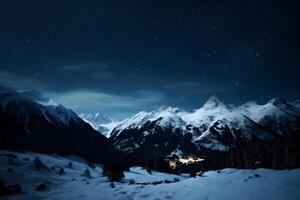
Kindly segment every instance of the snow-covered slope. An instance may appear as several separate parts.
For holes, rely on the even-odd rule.
[[[132,153],[141,148],[148,149],[145,153],[150,154],[147,151],[152,149],[153,146],[157,150],[162,147],[166,149],[174,150],[175,145],[179,142],[177,137],[179,133],[177,132],[185,127],[186,123],[178,116],[179,110],[175,108],[170,107],[166,107],[150,112],[141,112],[121,122],[111,133],[111,138],[114,142],[115,148],[123,152]],[[152,140],[149,144],[148,140]],[[165,153],[161,152],[162,156]]]
[[[235,199],[248,200],[253,199],[276,200],[298,200],[300,197],[300,169],[288,170],[281,170],[259,169],[253,170],[229,169],[225,169],[218,171],[208,171],[201,175],[194,178],[189,178],[185,175],[174,175],[152,171],[152,174],[148,174],[144,169],[137,167],[131,168],[129,172],[125,172],[125,178],[119,183],[114,182],[113,187],[106,177],[102,176],[102,166],[97,164],[95,168],[89,167],[85,161],[75,157],[63,157],[55,155],[48,155],[25,152],[19,153],[0,150],[0,178],[7,184],[17,183],[21,185],[22,189],[22,193],[9,196],[2,196],[1,200],[23,200],[27,199],[34,200],[41,200],[45,199],[50,200],[94,200],[92,199],[105,200],[111,199],[126,200],[134,199],[149,200],[157,199],[166,200],[193,200],[197,199],[218,200],[230,200]],[[37,156],[49,169],[36,170],[33,166],[33,161]],[[35,188],[37,184],[42,182],[47,185],[44,191],[36,191]],[[82,175],[87,168],[90,172],[91,178],[86,177]],[[64,170],[65,174],[59,174],[57,171],[61,166]],[[9,158],[12,154],[18,156],[15,158]],[[9,167],[12,170],[12,172],[8,172]],[[71,161],[73,166],[68,166]]]
[[[251,119],[257,123],[261,124],[263,126],[267,126],[275,132],[279,134],[283,135],[291,129],[297,129],[300,127],[295,124],[299,120],[300,114],[300,109],[288,103],[282,99],[278,98],[273,98],[267,103],[263,105],[259,105],[254,102],[250,102],[243,105],[238,108],[240,108],[240,112],[247,116]],[[272,124],[272,126],[269,125]]]
[[[139,128],[140,128],[147,123],[157,121],[157,125],[163,128],[172,127],[174,128],[179,127],[184,127],[186,124],[180,117],[178,114],[179,113],[179,109],[178,108],[168,107],[162,107],[157,110],[155,110],[151,112],[147,112],[143,111],[138,113],[131,117],[122,121],[121,121],[119,125],[115,127],[114,132],[121,132],[124,130]]]

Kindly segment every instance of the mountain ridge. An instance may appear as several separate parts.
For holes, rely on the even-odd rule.
[[[286,157],[291,155],[295,156],[295,152],[289,152],[286,156],[285,149],[296,148],[297,144],[300,127],[300,116],[296,107],[279,98],[274,98],[262,105],[252,102],[238,106],[226,105],[215,96],[212,96],[203,106],[191,112],[187,112],[176,108],[168,107],[161,109],[148,112],[143,111],[124,120],[112,130],[110,138],[116,148],[120,153],[124,157],[132,158],[134,163],[134,159],[141,159],[146,158],[152,160],[157,160],[157,155],[161,154],[162,158],[172,156],[172,152],[181,152],[182,157],[193,154],[200,156],[204,154],[209,157],[208,167],[213,166],[217,168],[222,166],[229,167],[249,167],[251,164],[245,162],[246,157],[252,157],[252,164],[261,157],[268,167],[286,166],[286,164],[276,161],[277,154],[284,155],[282,160],[288,159],[287,163],[291,161]],[[238,152],[245,152],[242,158],[237,159],[239,162],[226,159],[238,156]],[[226,160],[226,163],[221,161],[215,161],[219,157]],[[248,152],[251,148],[257,149],[252,152]],[[300,157],[296,159],[299,164]],[[294,137],[294,141],[289,140]]]

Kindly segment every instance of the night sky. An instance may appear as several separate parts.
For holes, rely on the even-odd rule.
[[[213,93],[226,103],[238,104],[253,100],[263,103],[276,96],[291,101],[300,98],[300,1],[230,1],[226,0],[194,1],[185,0],[181,1],[141,1],[112,0],[104,1],[68,0],[39,1],[27,0],[0,0],[0,85],[21,89],[35,88],[41,91],[47,96],[79,112],[101,112],[115,118],[122,118],[142,110],[150,110],[163,106],[177,106],[187,110],[200,107]]]

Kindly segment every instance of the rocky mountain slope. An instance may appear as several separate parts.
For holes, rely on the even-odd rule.
[[[71,154],[80,156],[90,161],[101,162],[111,162],[113,153],[112,145],[108,139],[96,131],[79,117],[71,110],[42,96],[38,91],[22,91],[18,92],[4,88],[0,88],[0,148],[5,148],[23,150],[29,150],[39,152],[54,152],[62,154]]]

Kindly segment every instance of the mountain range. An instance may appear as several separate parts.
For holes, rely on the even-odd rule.
[[[188,112],[177,108],[169,107],[161,108],[151,112],[140,112],[135,115],[124,120],[111,131],[111,139],[116,149],[122,153],[122,157],[126,157],[127,160],[142,160],[144,159],[157,160],[157,157],[180,157],[188,155],[200,155],[208,157],[207,161],[211,161],[210,167],[230,166],[235,167],[251,167],[256,160],[263,160],[266,167],[284,167],[297,165],[291,162],[296,160],[299,165],[299,152],[290,152],[289,149],[298,149],[296,143],[299,143],[300,125],[300,113],[299,104],[295,103],[289,103],[282,99],[278,98],[274,98],[262,106],[254,102],[249,102],[239,106],[229,105],[225,104],[216,97],[212,95],[201,108]],[[240,159],[232,159],[234,163],[229,164],[228,158],[221,164],[215,164],[226,157],[239,157]],[[274,160],[277,155],[282,156],[278,162]],[[290,160],[285,159],[290,156],[298,159]],[[247,151],[252,148],[252,152]],[[244,156],[242,152],[247,152]],[[212,156],[216,154],[219,156]]]
[[[113,129],[111,134],[116,142],[116,146],[122,151],[132,151],[131,145],[134,149],[137,144],[130,144],[118,139],[125,133],[129,131],[143,129],[141,135],[145,137],[150,134],[155,134],[155,129],[144,130],[147,125],[155,123],[155,128],[159,128],[163,130],[169,129],[173,131],[178,130],[185,134],[190,133],[194,143],[198,144],[199,148],[204,147],[209,148],[214,150],[227,151],[234,146],[238,139],[247,141],[256,138],[263,140],[271,140],[276,135],[283,135],[291,131],[295,131],[299,130],[298,122],[300,117],[300,111],[299,107],[294,106],[279,98],[275,98],[263,105],[259,105],[255,102],[249,102],[237,107],[230,105],[226,105],[216,97],[212,95],[202,107],[191,112],[184,111],[177,108],[169,107],[163,108],[150,112],[141,112],[123,121]],[[230,134],[226,135],[228,129]],[[117,144],[122,143],[122,147]]]
[[[0,88],[0,147],[5,149],[24,150],[78,155],[92,162],[101,162],[111,166],[126,168],[137,165],[144,166],[159,170],[167,170],[166,159],[176,159],[191,155],[204,158],[206,162],[200,167],[204,170],[209,169],[217,169],[226,167],[251,168],[258,160],[264,167],[277,168],[292,168],[300,166],[300,109],[298,101],[291,103],[279,98],[274,98],[265,104],[261,105],[254,102],[249,102],[239,106],[235,106],[226,104],[214,96],[210,97],[203,106],[190,112],[175,107],[165,107],[149,112],[142,111],[122,121],[115,122],[108,117],[100,113],[79,115],[62,105],[44,97],[37,90],[17,91],[5,88]]]

